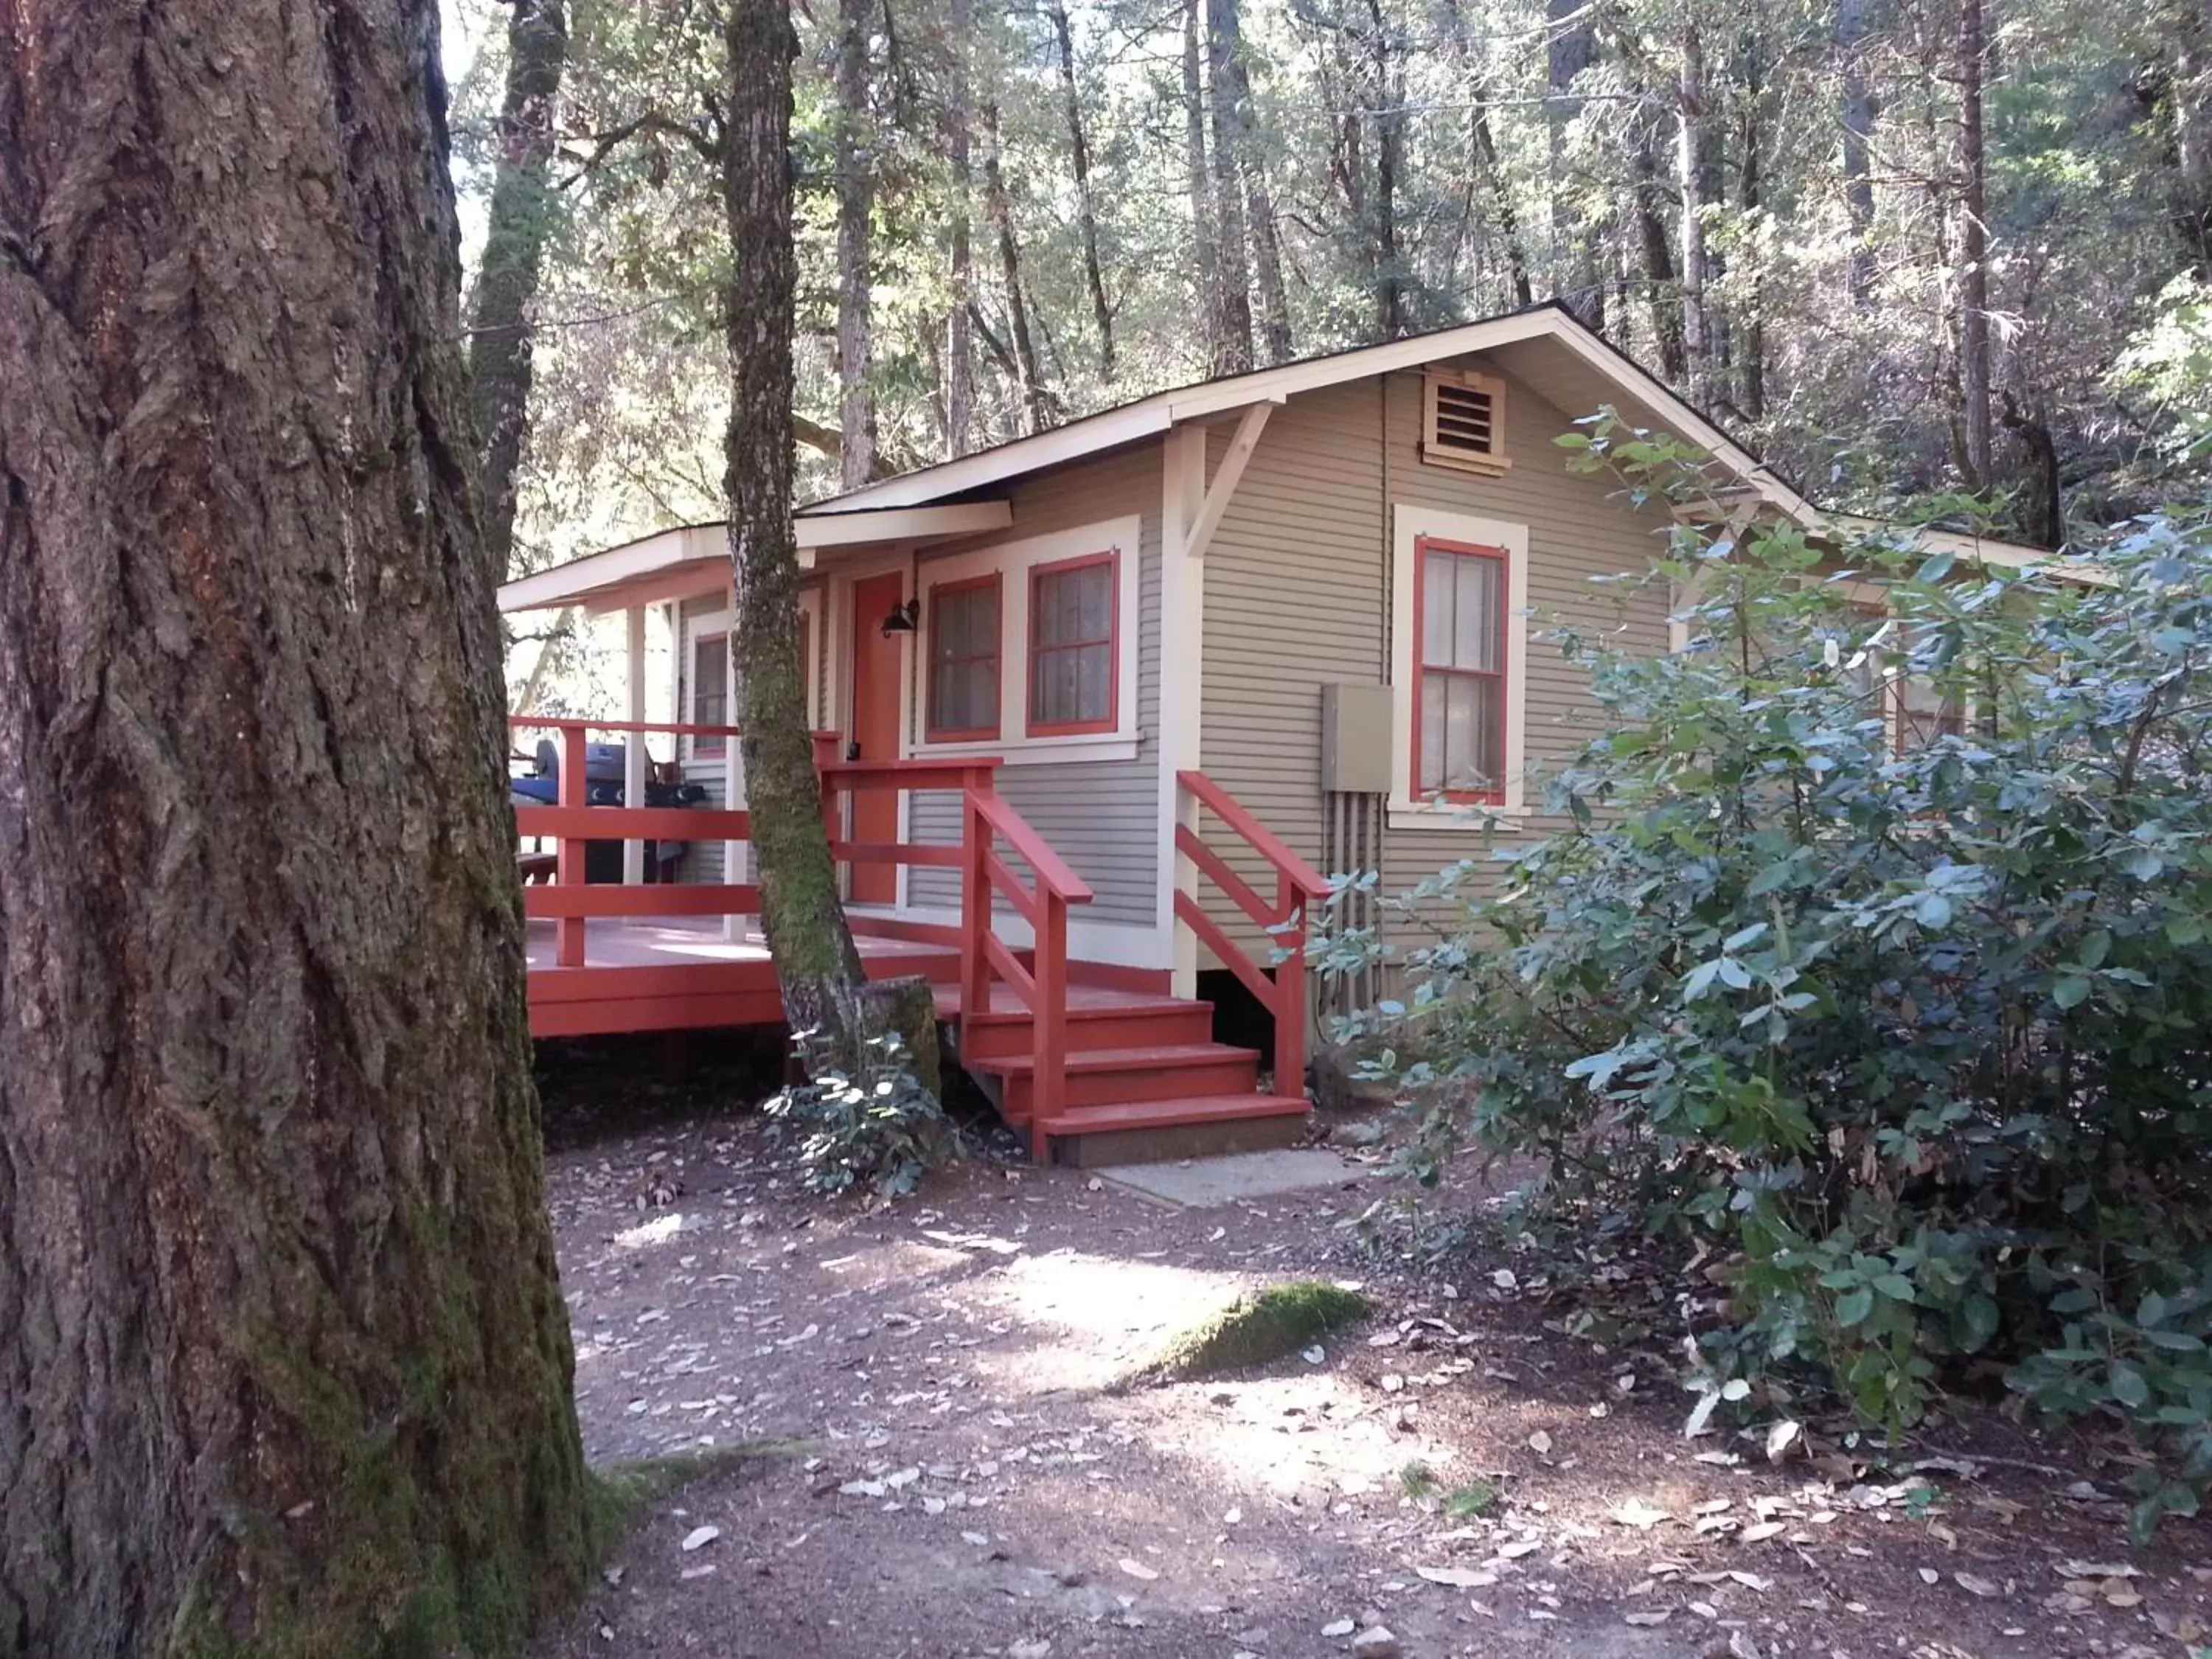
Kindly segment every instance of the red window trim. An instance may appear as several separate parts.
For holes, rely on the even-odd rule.
[[[1412,659],[1413,675],[1410,767],[1411,794],[1415,800],[1438,799],[1458,804],[1503,805],[1505,799],[1504,779],[1492,790],[1443,790],[1425,793],[1422,776],[1424,681],[1430,672],[1498,682],[1496,749],[1502,761],[1508,752],[1507,736],[1510,729],[1510,554],[1509,549],[1455,542],[1441,538],[1418,536],[1414,544]],[[1496,671],[1487,672],[1427,665],[1425,655],[1425,583],[1427,556],[1432,550],[1456,556],[1494,559],[1500,567]]]
[[[1024,679],[1025,736],[1036,737],[1108,734],[1118,731],[1120,679],[1119,549],[1030,566],[1028,577],[1029,626]],[[1108,649],[1109,670],[1108,712],[1104,719],[1051,723],[1038,720],[1035,704],[1036,668],[1039,648],[1036,629],[1037,587],[1042,578],[1101,564],[1109,570],[1109,629],[1103,640],[1064,641],[1045,649],[1061,650],[1104,644]]]
[[[698,655],[701,647],[719,641],[724,646],[725,659],[723,696],[724,718],[712,724],[728,725],[728,631],[718,633],[693,635],[692,639],[689,670],[687,723],[704,724],[690,717],[696,715],[698,695]],[[711,758],[726,755],[726,738],[723,736],[695,735],[690,740],[690,756],[695,758]]]
[[[971,728],[941,728],[933,723],[935,706],[934,676],[939,663],[934,652],[934,619],[940,596],[989,586],[998,596],[996,627],[988,659],[1002,676],[1005,610],[1001,573],[991,572],[979,576],[930,585],[926,590],[925,612],[931,626],[923,676],[925,742],[998,741],[1003,724],[1003,680],[1000,703],[990,726]],[[983,656],[952,659],[957,661],[981,661]]]

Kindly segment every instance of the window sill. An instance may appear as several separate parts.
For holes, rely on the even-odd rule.
[[[954,744],[924,744],[915,746],[911,757],[918,761],[955,760],[977,757],[1000,757],[1007,767],[1085,762],[1133,762],[1138,758],[1141,741],[1135,736],[1103,735]]]
[[[1394,800],[1388,806],[1388,824],[1390,829],[1437,832],[1472,831],[1488,827],[1504,833],[1518,834],[1526,828],[1525,809],[1518,806],[1502,806],[1472,804],[1448,805],[1419,804]]]

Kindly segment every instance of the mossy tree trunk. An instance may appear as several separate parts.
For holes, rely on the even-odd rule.
[[[850,1066],[868,1036],[901,1030],[918,1060],[935,1051],[926,996],[870,988],[842,907],[816,775],[799,645],[798,565],[791,520],[793,361],[791,352],[795,280],[789,135],[795,38],[786,0],[733,0],[726,18],[723,184],[732,263],[726,317],[732,391],[725,453],[730,539],[737,594],[735,624],[741,745],[766,935],[778,972],[786,1016],[793,1031],[816,1033],[828,1061]]]
[[[459,342],[458,264],[433,0],[0,3],[0,1652],[88,1659],[495,1651],[586,1574],[589,1544],[568,1333],[550,1237],[526,1023],[492,578],[471,494],[477,441]]]
[[[534,314],[545,248],[560,216],[559,198],[548,183],[555,143],[556,106],[567,58],[568,37],[562,0],[513,0],[507,30],[508,58],[484,252],[473,296],[469,361],[482,453],[481,482],[484,544],[496,577],[510,574],[519,469],[527,431],[528,405],[532,380]]]

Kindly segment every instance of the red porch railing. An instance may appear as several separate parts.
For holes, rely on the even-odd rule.
[[[746,915],[758,909],[758,889],[747,884],[586,884],[586,849],[590,842],[645,840],[750,840],[750,816],[741,809],[588,805],[587,739],[592,732],[735,738],[737,728],[724,726],[511,716],[511,730],[554,732],[560,744],[556,805],[517,805],[516,820],[520,836],[551,839],[556,846],[552,884],[532,883],[524,889],[526,915],[556,921],[556,963],[562,967],[583,967],[586,959],[586,924],[592,917]]]
[[[885,863],[958,869],[961,873],[962,921],[956,927],[854,914],[849,918],[855,934],[906,938],[952,947],[961,953],[961,1045],[967,1053],[969,1022],[988,1009],[992,984],[1006,984],[1030,1014],[1034,1065],[1030,1133],[1032,1153],[1041,1160],[1047,1149],[1043,1122],[1063,1107],[1066,1088],[1068,907],[1091,902],[1093,891],[995,789],[997,757],[955,762],[837,760],[836,733],[817,733],[816,763],[823,782],[824,818],[835,856],[846,864]],[[846,838],[842,803],[844,798],[881,792],[959,792],[963,836],[960,843],[864,842]],[[1026,959],[1000,938],[994,926],[994,902],[1000,898],[1032,928],[1033,944]],[[1033,878],[1025,881],[1000,850],[1000,842],[1030,867]]]
[[[1175,915],[1246,986],[1273,1018],[1275,1091],[1293,1096],[1304,1089],[1306,1024],[1305,954],[1308,902],[1328,891],[1328,879],[1200,770],[1181,770],[1176,775],[1188,817],[1190,804],[1204,806],[1267,863],[1276,876],[1275,900],[1267,902],[1188,823],[1178,823],[1175,846],[1256,925],[1267,931],[1282,956],[1271,976],[1200,907],[1194,895],[1179,890],[1175,896]]]
[[[1006,985],[1030,1015],[1035,1063],[1030,1137],[1034,1152],[1044,1152],[1042,1121],[1061,1110],[1066,1090],[1068,907],[1091,902],[1093,891],[995,790],[996,757],[954,761],[840,761],[836,733],[815,733],[815,761],[833,857],[845,866],[890,865],[958,871],[961,881],[961,920],[957,926],[861,914],[849,915],[854,933],[937,945],[959,953],[964,1050],[967,1021],[988,1010],[993,984]],[[518,832],[556,843],[551,884],[525,886],[526,915],[556,922],[556,963],[563,969],[586,965],[588,921],[594,917],[758,915],[761,892],[753,884],[586,884],[586,848],[591,842],[650,840],[750,841],[750,816],[744,809],[588,805],[587,738],[592,732],[737,738],[736,726],[514,716],[513,730],[555,732],[559,742],[558,805],[516,807]],[[956,793],[960,799],[960,842],[860,841],[848,833],[844,805],[853,798],[879,793]],[[1030,924],[1035,943],[1019,953],[997,936],[992,920],[998,900]],[[1026,880],[1008,860],[1009,852],[1033,872]]]

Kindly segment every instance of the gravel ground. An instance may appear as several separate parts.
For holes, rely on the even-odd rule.
[[[550,1091],[554,1210],[576,1340],[578,1407],[593,1462],[696,1457],[698,1474],[653,1504],[580,1608],[538,1644],[538,1659],[710,1655],[732,1659],[1121,1656],[1194,1659],[1524,1654],[1612,1659],[2106,1655],[2119,1659],[2189,1659],[2212,1622],[2212,1528],[2177,1525],[2147,1554],[2129,1552],[2117,1478],[2087,1442],[2039,1439],[1991,1415],[1955,1422],[1884,1463],[1813,1431],[1769,1462],[1763,1433],[1682,1437],[1687,1402],[1661,1343],[1601,1345],[1566,1334],[1565,1311],[1524,1262],[1463,1256],[1433,1272],[1376,1254],[1352,1224],[1378,1184],[1206,1211],[1168,1209],[1077,1172],[978,1158],[888,1211],[812,1199],[796,1188],[757,1117],[709,1109],[728,1077],[647,1085],[623,1104],[586,1078]],[[1121,1390],[1115,1386],[1165,1340],[1247,1288],[1304,1275],[1358,1284],[1382,1309],[1369,1324],[1275,1367],[1231,1378]]]

